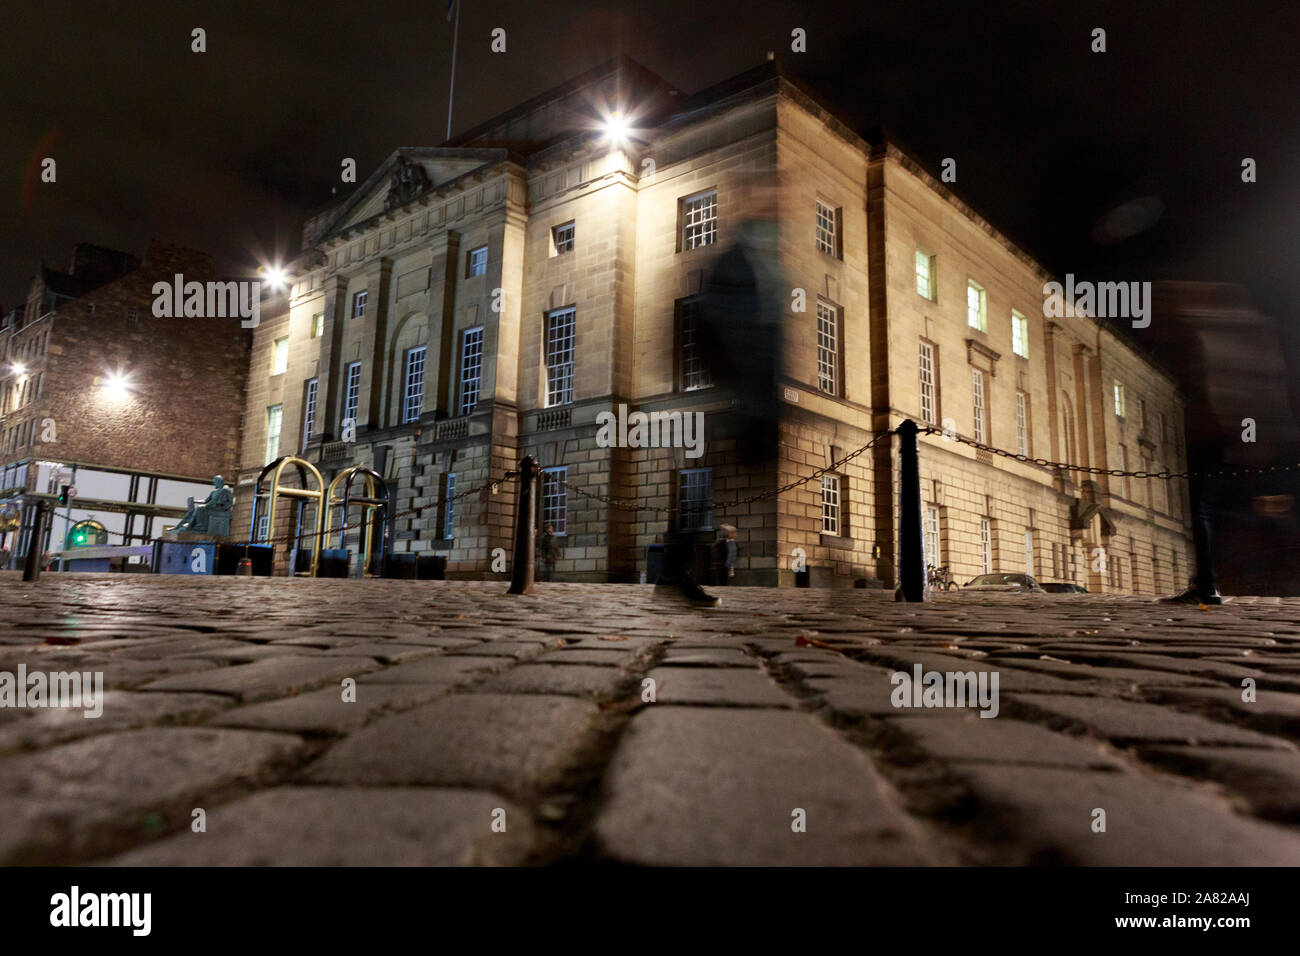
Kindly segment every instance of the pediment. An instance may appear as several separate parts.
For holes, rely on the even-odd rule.
[[[506,158],[506,151],[493,149],[429,148],[399,148],[360,186],[351,201],[347,202],[324,235],[333,235],[357,226],[393,208],[400,208],[421,195],[432,191],[482,167]]]

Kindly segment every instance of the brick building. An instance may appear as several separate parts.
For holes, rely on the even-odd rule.
[[[61,551],[70,529],[82,522],[90,541],[104,540],[111,545],[144,545],[184,513],[188,496],[205,497],[214,474],[234,472],[250,336],[237,319],[157,318],[153,311],[155,281],[172,282],[176,273],[199,282],[212,278],[212,262],[206,255],[154,242],[143,259],[86,243],[77,246],[68,272],[42,267],[32,284],[26,305],[4,317],[0,334],[0,493],[10,513],[21,516],[21,528],[4,535],[14,566],[26,551],[36,499],[54,500],[62,483],[79,491],[70,509],[58,509],[43,549]]]
[[[556,574],[566,580],[635,580],[668,530],[684,530],[709,543],[723,521],[739,528],[738,584],[792,584],[796,549],[803,549],[814,584],[894,581],[896,452],[887,441],[826,477],[736,509],[721,504],[778,487],[838,460],[906,417],[1016,452],[1103,467],[1178,466],[1182,415],[1176,385],[1102,320],[1044,318],[1045,271],[884,135],[855,133],[770,63],[690,97],[623,58],[548,92],[438,147],[399,149],[348,198],[309,220],[286,309],[255,330],[240,475],[243,489],[276,454],[302,453],[329,477],[354,462],[374,465],[391,481],[397,510],[422,509],[395,522],[394,550],[445,554],[451,575],[489,576],[493,548],[511,549],[512,495],[453,496],[497,478],[529,452],[543,464],[542,521],[554,524],[564,543]],[[1162,493],[1015,462],[931,435],[923,447],[928,547],[964,580],[986,567],[1084,583],[1097,590],[1170,590],[1186,573],[1185,497],[1180,484]],[[779,175],[779,267],[791,291],[783,321],[778,462],[770,469],[742,466],[727,405],[697,373],[690,312],[705,273],[748,215],[753,176],[766,170]],[[706,453],[696,460],[679,448],[601,447],[596,418],[625,404],[634,410],[705,413]],[[615,139],[600,122],[609,110],[630,116],[631,139]],[[640,501],[648,510],[622,510],[593,495]],[[241,494],[235,524],[248,528],[248,494]]]

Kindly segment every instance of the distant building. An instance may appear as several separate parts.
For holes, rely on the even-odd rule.
[[[529,453],[543,464],[539,524],[553,524],[561,544],[557,580],[635,580],[670,529],[694,534],[706,546],[723,522],[739,527],[735,584],[792,584],[802,554],[815,584],[894,583],[896,452],[887,441],[821,479],[774,493],[909,418],[1012,452],[1098,468],[1156,471],[1181,467],[1182,408],[1175,382],[1128,345],[1109,319],[1045,318],[1043,285],[1053,278],[884,134],[859,135],[783,74],[775,61],[689,97],[633,62],[621,58],[585,74],[437,147],[399,148],[353,195],[309,220],[286,314],[264,319],[254,336],[235,524],[248,528],[251,481],[278,454],[302,454],[330,477],[355,462],[378,467],[395,489],[396,520],[395,551],[445,554],[450,575],[490,577],[493,549],[512,547],[513,495],[454,496],[498,477]],[[1173,591],[1188,573],[1184,483],[1083,476],[999,457],[934,435],[923,439],[925,539],[930,562],[949,565],[962,582],[985,570],[1024,572],[1111,592]],[[781,459],[767,469],[743,466],[730,427],[732,413],[700,373],[690,316],[705,273],[748,214],[752,177],[780,170],[780,266],[789,284],[776,432]],[[625,404],[635,411],[705,412],[707,450],[696,460],[677,448],[601,447],[596,418]],[[622,142],[601,130],[601,108],[628,111],[635,136]],[[764,492],[772,496],[724,513],[713,505]],[[612,508],[601,496],[634,500],[655,511]]]
[[[69,509],[60,507],[41,549],[59,553],[67,544],[144,545],[184,514],[187,497],[204,498],[216,473],[233,474],[250,337],[238,319],[155,318],[153,283],[172,282],[176,273],[200,282],[213,277],[208,256],[158,243],[151,244],[142,262],[129,254],[84,243],[77,246],[68,272],[43,267],[33,281],[26,305],[2,318],[0,333],[0,507],[21,524],[0,536],[0,549],[8,549],[10,566],[18,567],[27,550],[37,498],[53,503],[62,485],[74,486],[78,492]]]

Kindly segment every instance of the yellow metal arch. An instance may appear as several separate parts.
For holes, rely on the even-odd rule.
[[[323,479],[318,469],[308,461],[294,456],[286,456],[276,461],[270,488],[268,507],[268,532],[274,534],[277,498],[282,496],[307,500],[316,506],[316,540],[313,549],[309,576],[316,577],[325,530],[326,494]],[[281,486],[281,478],[284,470],[291,465],[303,470],[315,478],[317,489],[287,487]]]
[[[343,527],[348,522],[345,508],[338,528],[334,528],[334,511],[336,507],[342,508],[344,504],[355,505],[365,509],[364,534],[364,549],[358,560],[363,576],[371,577],[370,565],[373,557],[373,541],[374,529],[373,512],[381,507],[385,509],[384,519],[387,520],[387,498],[381,499],[376,497],[376,474],[370,469],[360,464],[341,471],[330,483],[326,500],[324,542],[324,547],[331,547],[332,536],[338,535],[337,548],[343,548]],[[350,481],[359,472],[365,479],[366,493],[364,497],[349,498],[347,494]],[[341,484],[343,488],[343,495],[337,492]]]

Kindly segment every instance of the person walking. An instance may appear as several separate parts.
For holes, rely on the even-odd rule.
[[[737,531],[733,526],[729,531],[725,541],[726,553],[724,563],[724,583],[730,585],[735,574],[735,566],[738,555]]]
[[[553,525],[547,524],[539,538],[537,546],[537,557],[539,576],[542,581],[551,582],[554,571],[555,563],[558,553],[558,542],[554,532]]]

